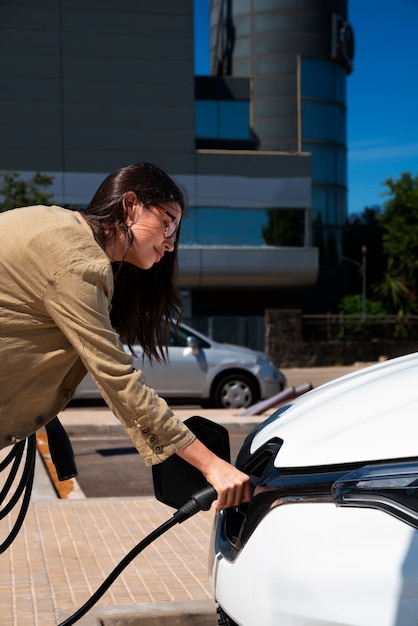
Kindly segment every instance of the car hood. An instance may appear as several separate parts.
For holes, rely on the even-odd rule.
[[[213,344],[217,346],[216,347],[227,350],[229,352],[234,352],[238,356],[240,355],[245,358],[252,357],[255,361],[259,357],[267,359],[271,358],[265,353],[253,350],[249,348],[242,346],[232,344],[220,343],[217,344]]]
[[[284,441],[274,463],[278,467],[299,467],[417,456],[418,422],[418,352],[375,365],[342,377],[308,392],[284,409],[280,409],[259,428],[251,442],[250,451],[252,454],[271,438],[277,437]]]

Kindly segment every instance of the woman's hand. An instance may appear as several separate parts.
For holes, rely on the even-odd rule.
[[[242,472],[210,451],[203,443],[196,439],[190,444],[184,448],[177,451],[178,455],[203,473],[206,479],[214,488],[218,495],[216,508],[217,512],[224,508],[233,506],[237,506],[244,502],[250,502],[252,494],[252,487],[248,475]]]
[[[235,506],[239,506],[242,502],[250,502],[252,494],[252,487],[248,475],[238,470],[233,466],[220,458],[215,456],[215,460],[211,464],[209,471],[205,473],[205,477],[214,488],[218,494],[216,508],[217,512],[224,508]]]

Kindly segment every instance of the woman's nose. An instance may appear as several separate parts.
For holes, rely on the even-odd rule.
[[[173,236],[174,237],[165,238],[164,241],[164,249],[170,252],[173,251],[175,243],[175,237]]]

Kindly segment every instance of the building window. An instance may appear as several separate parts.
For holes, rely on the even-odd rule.
[[[249,102],[231,101],[198,100],[195,105],[195,116],[196,123],[195,130],[197,139],[251,139],[249,123]]]
[[[329,142],[338,143],[344,145],[346,141],[346,113],[345,108],[335,102],[329,102],[309,101],[305,100],[303,104],[302,129],[303,140],[308,141],[313,138],[317,140],[323,140]]]
[[[182,220],[180,241],[182,245],[249,246],[260,246],[303,247],[304,243],[305,223],[305,211],[301,209],[282,209],[272,208],[264,210],[255,209],[211,208],[206,207],[194,208],[190,207]]]
[[[227,149],[231,150],[244,149],[255,150],[258,144],[250,126],[251,112],[251,98],[250,79],[234,77],[199,76],[195,78],[195,126],[196,148],[201,149]]]
[[[312,160],[312,179],[318,183],[323,183],[334,184],[345,187],[347,180],[347,173],[346,160],[347,156],[345,147],[338,145],[324,143],[304,142],[303,146],[305,151],[311,153],[316,156]]]
[[[326,60],[307,57],[302,58],[302,77],[301,88],[303,97],[316,98],[338,102],[345,107],[346,101],[346,69],[339,64]]]

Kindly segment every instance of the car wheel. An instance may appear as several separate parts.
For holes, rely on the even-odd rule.
[[[216,408],[226,408],[230,409],[245,408],[257,402],[259,398],[259,394],[256,382],[250,376],[240,372],[228,374],[217,380],[214,387],[213,398],[213,403]]]
[[[226,615],[222,609],[218,606],[217,608],[218,618],[218,622],[219,626],[237,626],[235,622],[234,622]]]

